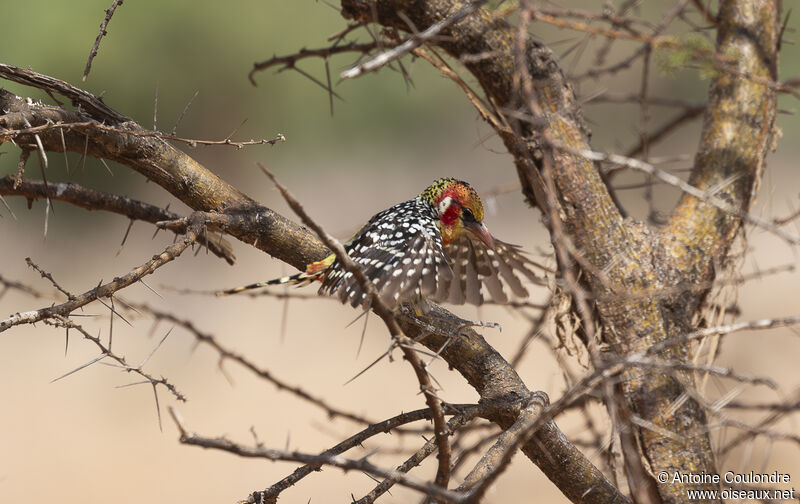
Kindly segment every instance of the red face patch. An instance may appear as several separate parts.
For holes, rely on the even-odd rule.
[[[448,228],[452,227],[460,216],[461,210],[459,203],[454,200],[449,206],[443,214],[440,214],[440,219],[444,225]]]

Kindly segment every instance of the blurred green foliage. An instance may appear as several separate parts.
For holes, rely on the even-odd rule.
[[[87,82],[81,82],[84,65],[110,0],[9,2],[3,7],[0,61],[37,70],[102,95],[108,104],[147,127],[153,126],[154,98],[158,92],[158,128],[169,132],[194,92],[199,93],[177,130],[179,136],[217,140],[232,134],[235,139],[270,138],[281,132],[290,140],[283,146],[251,148],[244,154],[221,148],[197,148],[191,154],[234,183],[259,176],[252,168],[255,160],[263,160],[278,170],[303,170],[313,174],[330,169],[360,171],[405,151],[427,152],[435,145],[444,150],[475,148],[487,131],[456,87],[425,64],[405,58],[402,63],[412,76],[412,84],[406,83],[398,71],[386,70],[341,83],[337,75],[356,60],[354,53],[332,57],[329,67],[335,90],[345,101],[334,100],[335,115],[331,118],[328,93],[295,71],[256,73],[257,88],[246,77],[255,62],[307,48],[326,47],[330,36],[347,26],[332,2],[308,0],[237,0],[210,2],[137,0],[124,3],[112,18]],[[587,104],[586,114],[594,131],[593,144],[597,149],[616,149],[634,143],[640,114],[635,106]],[[578,73],[594,63],[604,41],[537,23],[533,35],[551,46],[568,72]],[[702,101],[707,85],[695,70],[675,69],[668,74],[652,64],[650,93]],[[633,73],[615,73],[602,81],[586,80],[577,89],[584,97],[605,90],[636,93],[641,85],[635,64]],[[141,177],[117,167],[112,181],[98,162],[90,160],[77,178],[91,177],[93,186],[101,189],[142,182]],[[781,78],[797,75],[800,65],[796,45],[784,46]],[[0,148],[0,175],[15,170],[17,150],[8,144]],[[311,58],[298,63],[302,69],[322,81],[326,80],[323,60]],[[626,57],[635,45],[625,41],[614,41],[606,65]],[[33,89],[2,81],[1,85],[21,95],[51,99]],[[665,7],[648,3],[635,15],[658,19]],[[782,128],[796,131],[798,119],[781,117]],[[39,176],[34,157],[27,164],[30,176]],[[674,34],[679,40],[698,41],[701,35]],[[597,9],[596,2],[575,2],[570,6]],[[66,170],[52,169],[51,179],[65,178]],[[651,125],[659,123],[661,111],[653,108]],[[796,100],[781,99],[785,108],[796,109]],[[512,7],[513,2],[494,2],[496,8]],[[366,151],[382,153],[363,160],[359,158]],[[79,157],[71,154],[73,166]]]
[[[269,70],[255,74],[256,88],[246,78],[254,62],[294,52],[303,47],[326,47],[328,37],[347,26],[338,12],[325,3],[307,0],[297,1],[161,2],[149,0],[123,3],[112,18],[86,83],[80,82],[84,67],[109,0],[94,0],[80,2],[43,1],[5,5],[3,21],[5,43],[0,46],[0,61],[36,70],[102,95],[108,104],[147,127],[153,126],[154,98],[158,92],[158,129],[169,132],[194,92],[199,93],[176,132],[188,138],[221,139],[234,132],[234,139],[271,138],[282,132],[290,143],[268,153],[270,161],[280,161],[285,154],[304,161],[361,149],[378,149],[410,143],[446,130],[453,118],[451,110],[462,110],[470,119],[475,115],[453,86],[425,65],[404,62],[417,88],[425,91],[421,100],[396,71],[386,71],[338,84],[338,74],[356,59],[352,54],[332,58],[330,70],[335,90],[345,101],[335,99],[334,114],[331,118],[328,92],[295,72]],[[322,81],[326,80],[322,59],[307,59],[298,66]],[[13,170],[18,156],[10,146],[1,148],[8,153],[0,158],[0,174]],[[2,86],[21,95],[51,100],[38,91],[4,81]],[[204,147],[196,151],[201,159],[217,159],[219,155]],[[52,178],[60,178],[55,169]]]
[[[302,47],[324,47],[328,37],[346,26],[339,13],[322,2],[308,1],[157,2],[141,1],[124,3],[112,18],[87,82],[81,84],[80,77],[108,1],[96,0],[72,3],[52,1],[10,5],[4,9],[4,39],[16,41],[0,48],[0,60],[52,75],[104,96],[108,103],[147,126],[152,123],[154,93],[158,87],[160,126],[170,126],[195,91],[200,93],[182,126],[189,133],[208,131],[202,125],[234,129],[243,118],[249,121],[242,133],[282,131],[288,135],[301,127],[304,134],[318,136],[331,127],[327,93],[297,74],[274,76],[274,70],[256,74],[258,87],[253,87],[246,78],[253,62],[296,51]],[[340,86],[336,89],[356,111],[348,125],[367,135],[379,128],[397,130],[427,107],[405,97],[405,83],[390,71]],[[323,61],[311,59],[300,64],[304,70],[324,80]],[[462,101],[440,85],[437,100],[442,107]],[[341,56],[330,62],[333,81],[353,57]],[[429,71],[414,75],[426,81],[436,80]],[[13,91],[30,94],[30,90],[8,84]]]

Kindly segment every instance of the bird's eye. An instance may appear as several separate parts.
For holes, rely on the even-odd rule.
[[[475,218],[473,213],[469,208],[463,207],[462,214],[462,220],[466,222],[474,222]]]

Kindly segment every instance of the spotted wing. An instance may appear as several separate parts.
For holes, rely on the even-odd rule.
[[[377,214],[345,247],[348,254],[361,268],[365,276],[374,286],[382,302],[391,308],[401,302],[413,301],[421,296],[429,297],[435,293],[438,283],[443,280],[449,283],[452,274],[441,244],[441,237],[432,218],[420,219],[420,209],[413,207],[416,203],[412,200]],[[369,307],[369,300],[360,282],[337,261],[333,263],[319,292],[335,295],[343,302],[354,306]]]
[[[509,288],[515,298],[526,298],[529,294],[520,279],[520,275],[533,283],[542,284],[542,279],[536,276],[532,268],[541,266],[532,261],[521,252],[520,247],[495,239],[493,251],[467,233],[462,233],[458,238],[443,248],[449,258],[453,273],[450,281],[441,283],[432,299],[438,302],[480,305],[484,302],[482,287],[487,291],[493,303],[506,303],[509,299],[505,287]]]

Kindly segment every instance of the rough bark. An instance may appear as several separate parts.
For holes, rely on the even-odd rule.
[[[499,132],[515,160],[525,194],[547,211],[542,203],[539,170],[547,163],[557,192],[558,212],[548,218],[563,220],[564,232],[588,268],[584,271],[599,314],[603,336],[615,354],[622,358],[645,351],[658,342],[687,333],[714,274],[714,266],[723,261],[741,223],[740,219],[688,195],[683,198],[666,229],[657,233],[622,218],[592,162],[571,153],[589,148],[588,134],[573,92],[549,49],[529,39],[521,44],[521,66],[516,65],[517,29],[483,11],[449,27],[435,43],[456,59],[481,53],[485,57],[465,65],[475,76],[491,102],[535,116],[532,121],[510,120],[517,135]],[[729,177],[736,178],[718,194],[736,208],[746,211],[758,185],[773,127],[776,103],[774,90],[764,83],[775,80],[778,42],[780,2],[746,0],[721,2],[717,53],[729,55],[734,47],[740,57],[712,80],[710,101],[700,149],[690,183],[704,190]],[[716,473],[704,408],[693,398],[680,402],[695,389],[692,374],[630,368],[623,374],[622,389],[631,412],[658,429],[638,429],[639,442],[653,473]],[[373,22],[409,32],[408,19],[420,31],[462,7],[464,2],[449,0],[342,0],[344,17]],[[687,489],[714,489],[713,485],[657,484],[664,502],[685,502]],[[686,360],[689,346],[676,345],[659,354],[666,359]],[[683,286],[707,286],[666,297],[653,294]]]
[[[263,206],[218,177],[192,158],[162,139],[154,136],[134,122],[115,112],[106,113],[104,107],[85,108],[86,113],[26,101],[0,88],[0,110],[6,111],[0,118],[0,128],[19,130],[48,124],[89,123],[88,125],[59,129],[53,128],[37,133],[46,151],[63,152],[61,131],[67,151],[118,162],[140,173],[164,188],[194,210],[244,215],[240,226],[230,231],[234,236],[299,269],[325,255],[327,250],[310,231]],[[62,92],[64,83],[39,74],[0,63],[0,75],[24,83],[35,83],[51,91]],[[37,144],[32,134],[14,139],[23,149],[36,150]],[[119,132],[98,127],[101,123],[116,128]],[[0,143],[5,140],[0,129]]]

